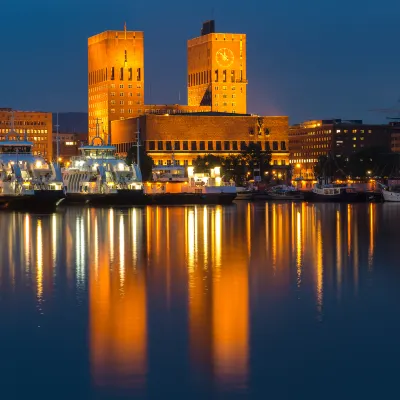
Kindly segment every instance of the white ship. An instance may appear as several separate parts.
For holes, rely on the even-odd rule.
[[[32,152],[33,143],[27,140],[27,137],[21,139],[19,134],[14,131],[12,116],[12,127],[10,131],[0,143],[0,207],[2,208],[38,211],[52,211],[64,198],[64,192],[61,171],[57,164],[53,163],[48,163],[40,156],[34,155]]]
[[[66,201],[69,203],[73,202],[96,204],[121,205],[136,205],[145,203],[145,197],[143,188],[141,171],[137,164],[127,165],[126,161],[116,155],[116,147],[109,144],[104,144],[103,140],[99,135],[99,126],[97,122],[96,131],[96,135],[93,139],[90,145],[84,146],[79,149],[81,153],[80,155],[72,158],[70,166],[63,170],[63,177],[66,193]],[[139,140],[137,144],[139,147]]]

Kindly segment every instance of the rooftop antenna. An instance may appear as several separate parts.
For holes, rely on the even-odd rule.
[[[124,22],[124,27],[125,41],[127,37],[127,29],[126,22]]]
[[[180,104],[181,98],[181,92],[179,90],[178,96],[178,100]]]

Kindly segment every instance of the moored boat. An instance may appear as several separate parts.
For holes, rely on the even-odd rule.
[[[393,187],[385,188],[387,187],[381,189],[382,195],[385,202],[400,202],[400,186],[391,186]]]
[[[116,147],[109,144],[105,145],[103,140],[99,135],[97,122],[96,135],[90,144],[80,148],[81,155],[71,159],[71,165],[63,170],[63,177],[66,193],[66,203],[84,203],[94,205],[137,205],[146,204],[146,197],[144,193],[140,168],[137,164],[127,165],[125,160],[117,157],[116,152]]]
[[[345,185],[329,184],[315,184],[311,191],[303,191],[304,200],[312,202],[363,202],[367,201],[367,196],[365,192],[360,192],[356,190],[350,186]]]
[[[149,199],[150,204],[165,205],[204,204],[231,204],[236,196],[236,186],[232,183],[224,183],[220,175],[220,168],[217,167],[212,169],[210,174],[202,173],[194,173],[194,167],[187,167],[187,177],[183,166],[169,165],[171,166],[158,166],[153,169],[153,181],[146,184],[145,188],[145,192]]]
[[[21,139],[19,135],[14,131],[13,126],[11,130],[0,143],[0,208],[17,210],[49,212],[53,211],[63,200],[65,196],[64,193],[60,168],[54,163],[48,163],[40,156],[32,154],[33,143],[27,140],[27,137]]]

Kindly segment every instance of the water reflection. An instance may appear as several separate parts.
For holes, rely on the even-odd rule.
[[[78,329],[75,334],[88,339],[88,359],[93,387],[102,390],[127,390],[130,394],[150,390],[152,375],[166,373],[184,359],[190,363],[188,374],[196,378],[199,385],[210,381],[218,390],[231,391],[247,389],[251,383],[253,349],[265,340],[253,333],[254,326],[262,315],[295,293],[295,300],[301,302],[304,318],[320,324],[332,310],[332,302],[343,302],[347,286],[354,297],[359,295],[367,279],[370,285],[372,274],[378,269],[376,264],[378,244],[385,246],[379,230],[384,226],[395,235],[400,215],[398,208],[379,204],[357,205],[325,204],[245,204],[225,208],[217,206],[128,209],[67,209],[64,213],[42,216],[23,214],[0,214],[0,227],[6,234],[0,252],[0,289],[2,293],[33,293],[40,313],[50,312],[53,299],[68,295],[82,307],[87,307],[88,333]],[[177,354],[163,367],[160,358],[179,342],[187,355]],[[386,248],[390,258],[395,256],[395,248]],[[260,311],[259,304],[269,305]],[[63,290],[53,284],[56,280]]]

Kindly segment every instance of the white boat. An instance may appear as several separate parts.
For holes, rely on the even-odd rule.
[[[81,156],[72,157],[70,167],[63,169],[63,179],[66,191],[66,201],[70,203],[76,202],[81,203],[117,205],[136,205],[145,203],[145,197],[143,188],[141,171],[137,164],[128,165],[124,159],[120,158],[116,155],[116,147],[110,144],[105,144],[98,131],[99,127],[97,122],[96,135],[90,144],[80,148]],[[139,147],[139,139],[137,144]]]
[[[186,176],[186,169],[182,166],[174,165],[174,159],[171,166],[157,166],[153,168],[153,181],[146,184],[145,192],[154,204],[229,204],[236,198],[236,186],[232,183],[224,183],[220,174],[220,168],[217,167],[210,170],[210,174],[206,173],[194,173],[194,167],[188,167]]]
[[[388,189],[381,188],[383,189],[381,189],[384,201],[391,202],[400,202],[400,187],[392,187]]]
[[[48,163],[40,156],[32,154],[33,143],[27,140],[26,136],[22,140],[19,135],[14,130],[12,117],[12,129],[5,137],[5,139],[0,141],[0,208],[40,211],[52,211],[65,198],[63,187],[61,171],[57,164],[53,163]]]

